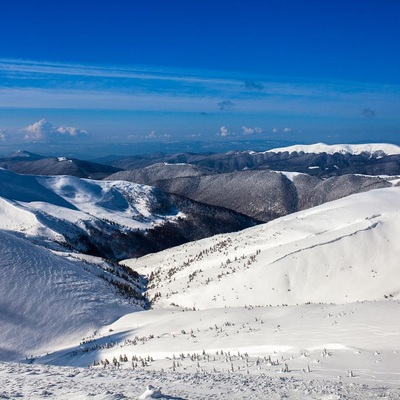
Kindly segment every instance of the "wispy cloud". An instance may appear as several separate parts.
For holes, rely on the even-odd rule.
[[[155,113],[169,123],[165,128],[175,136],[178,129],[181,135],[194,133],[199,129],[203,134],[215,135],[216,126],[233,126],[238,135],[253,135],[259,133],[257,127],[262,126],[270,133],[273,126],[280,130],[272,133],[289,134],[283,127],[302,127],[311,123],[322,128],[325,122],[337,125],[341,121],[360,123],[360,111],[366,119],[377,117],[375,109],[379,109],[379,121],[397,123],[400,119],[397,106],[400,102],[400,86],[390,86],[352,82],[271,79],[257,76],[257,80],[239,73],[224,73],[202,70],[182,70],[167,68],[126,67],[61,64],[47,62],[4,60],[0,61],[0,109],[30,109],[35,120],[46,114],[50,118],[75,111],[80,114],[74,120],[87,127],[95,134],[93,127],[108,135],[110,125],[115,131],[125,135],[131,132],[133,120],[136,132],[143,137],[153,126],[153,121],[146,119],[149,114]],[[83,137],[84,132],[68,124],[64,127],[52,127],[46,137],[61,138]],[[123,122],[108,121],[102,126],[92,116],[104,110],[114,116],[121,112],[125,115],[125,133],[119,128]],[[41,131],[29,131],[25,133],[26,140],[38,140],[46,135]],[[8,122],[3,127],[16,129],[20,121],[7,116]],[[141,115],[140,122],[126,115],[132,111]],[[189,121],[199,117],[198,126],[191,126]],[[17,136],[8,134],[2,140],[12,141]],[[233,135],[228,131],[220,131],[219,135]],[[364,107],[366,102],[374,105],[373,109]],[[246,126],[240,125],[238,121],[246,121]],[[28,124],[29,120],[25,119],[23,124]],[[40,109],[40,113],[32,112]]]
[[[243,101],[262,107],[280,104],[288,109],[294,110],[293,104],[310,104],[317,110],[316,103],[321,104],[331,103],[338,104],[357,104],[361,98],[375,98],[376,102],[388,99],[398,100],[400,93],[400,87],[344,82],[282,81],[257,81],[228,74],[224,76],[220,73],[204,70],[176,70],[169,68],[124,67],[79,65],[17,60],[0,60],[0,75],[1,89],[0,106],[6,107],[6,97],[18,96],[18,100],[27,103],[23,94],[41,99],[47,96],[57,97],[62,104],[56,106],[65,107],[67,102],[71,102],[69,107],[73,107],[74,101],[84,97],[87,108],[97,107],[96,103],[105,102],[105,95],[109,99],[107,107],[116,101],[120,105],[124,100],[129,103],[130,99],[150,98],[154,108],[154,99],[160,99],[161,104],[165,98],[175,103],[179,102],[184,109],[186,99],[197,103],[197,111],[212,112],[212,105],[217,103],[219,108],[226,109],[240,101],[241,109]],[[218,102],[220,98],[231,99]]]
[[[264,89],[264,85],[260,82],[254,81],[245,81],[243,85],[246,90],[253,91],[261,91]]]
[[[239,87],[241,82],[235,79],[230,79],[197,75],[188,70],[183,71],[170,68],[146,68],[138,66],[132,67],[100,66],[77,64],[67,64],[21,60],[16,60],[0,59],[0,70],[14,74],[19,73],[26,76],[39,75],[62,75],[86,77],[113,78],[125,78],[135,80],[148,80],[171,81],[196,83],[229,84]]]
[[[7,134],[5,129],[0,129],[0,140],[1,142],[5,142],[7,139]]]

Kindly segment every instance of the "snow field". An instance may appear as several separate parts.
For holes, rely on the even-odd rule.
[[[113,368],[113,359],[120,361],[118,368],[127,369],[170,371],[189,373],[234,373],[275,377],[282,374],[304,379],[326,379],[370,384],[397,385],[400,372],[400,303],[396,301],[364,302],[339,305],[312,305],[281,307],[261,307],[229,308],[195,311],[186,311],[178,308],[153,310],[125,315],[114,323],[99,330],[92,340],[84,344],[38,358],[35,362],[77,366],[98,365],[94,368]],[[290,372],[282,373],[286,363]],[[110,363],[105,367],[105,359]]]
[[[286,399],[299,400],[364,400],[381,399],[392,400],[400,397],[400,392],[398,388],[386,388],[379,385],[372,387],[355,383],[344,383],[340,381],[328,381],[308,379],[301,379],[285,376],[275,377],[219,373],[215,374],[201,373],[195,374],[176,372],[147,371],[87,369],[5,363],[0,363],[0,379],[2,383],[0,390],[0,397],[5,399],[22,398],[33,400],[39,399],[82,400],[126,400],[140,399],[147,392],[146,387],[150,385],[161,388],[161,399],[168,400],[213,400],[217,399],[276,400]]]

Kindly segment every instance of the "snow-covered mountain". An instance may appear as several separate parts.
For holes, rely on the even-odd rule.
[[[0,397],[99,399],[141,398],[166,391],[165,399],[243,398],[348,399],[399,398],[398,379],[400,361],[400,278],[398,242],[400,231],[400,190],[396,176],[370,177],[351,175],[324,179],[299,172],[246,171],[228,174],[211,174],[209,170],[197,166],[160,164],[136,175],[146,178],[162,179],[165,167],[171,187],[180,180],[193,179],[192,192],[206,197],[214,195],[219,187],[222,199],[233,199],[251,208],[252,190],[236,190],[245,176],[249,176],[254,189],[265,176],[285,187],[296,187],[295,195],[287,200],[305,208],[335,198],[334,186],[340,187],[344,195],[383,184],[384,188],[356,194],[282,217],[257,227],[242,216],[173,195],[168,195],[155,188],[123,181],[96,181],[68,176],[23,176],[0,168],[0,361],[20,361],[30,364],[51,364],[70,368],[0,363]],[[205,232],[209,234],[234,223],[239,227],[252,226],[239,232],[214,236],[156,253],[160,244],[173,244]],[[154,253],[117,264],[89,254],[107,254],[117,259],[141,246]],[[365,156],[338,154],[340,158]]]
[[[400,188],[394,187],[355,195],[304,211],[292,214],[265,224],[232,234],[217,236],[188,244],[127,262],[134,269],[149,276],[149,293],[156,305],[167,306],[173,303],[185,307],[203,309],[249,305],[272,306],[312,303],[345,303],[368,300],[383,300],[387,298],[400,298],[400,270],[398,266],[399,251],[396,242],[400,234]]]
[[[231,212],[197,204],[167,195],[152,187],[121,181],[97,181],[67,176],[41,176],[19,175],[0,168],[0,228],[22,233],[36,241],[51,241],[69,246],[78,251],[102,256],[109,259],[118,259],[140,255],[221,232],[244,228],[254,224],[253,220]]]
[[[81,160],[65,156],[57,157],[47,157],[32,153],[27,151],[19,150],[5,157],[0,158],[0,166],[14,172],[22,174],[39,175],[69,175],[84,178],[100,179],[113,173],[118,172],[119,169],[111,166]]]
[[[155,170],[152,166],[141,170],[129,171],[122,171],[112,175],[106,179],[122,179],[138,183],[155,186],[165,192],[171,193],[186,197],[199,202],[232,210],[264,222],[283,216],[296,211],[302,210],[355,193],[390,186],[397,183],[396,177],[386,176],[363,176],[351,174],[323,178],[302,173],[265,170],[249,170],[224,173],[186,175],[182,176],[179,172],[180,168],[169,166],[165,174],[159,173],[162,166],[158,165],[157,169],[158,173],[147,173]],[[175,176],[171,175],[171,170],[177,170]]]
[[[61,176],[53,177],[18,175],[3,169],[0,172],[0,193],[1,211],[0,228],[22,232],[32,238],[56,240],[84,252],[90,252],[91,247],[100,248],[107,239],[114,235],[126,235],[150,229],[167,221],[180,217],[178,210],[173,209],[157,190],[146,186],[123,182],[104,182],[87,180],[69,176]],[[119,254],[117,249],[114,254]]]
[[[291,153],[298,152],[319,154],[320,153],[333,154],[337,153],[344,154],[359,155],[363,153],[376,157],[381,157],[385,155],[400,155],[400,146],[386,143],[356,144],[342,144],[328,145],[324,143],[315,143],[317,144],[305,145],[295,145],[282,148],[275,148],[267,152],[280,153],[286,152]]]

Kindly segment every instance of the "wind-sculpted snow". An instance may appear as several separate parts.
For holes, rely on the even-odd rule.
[[[0,195],[1,197],[15,201],[28,202],[44,202],[53,204],[57,206],[73,209],[77,209],[72,204],[50,190],[43,186],[37,177],[20,175],[8,171],[4,169],[0,169]]]
[[[217,236],[128,262],[131,267],[149,276],[149,293],[155,304],[165,306],[173,303],[184,307],[204,309],[227,306],[262,305],[291,305],[309,303],[344,303],[366,300],[381,300],[387,298],[398,298],[400,294],[400,271],[398,267],[397,239],[400,234],[400,188],[388,188],[355,195],[301,212],[295,213],[268,223],[229,235]]]
[[[103,325],[110,323],[126,313],[142,309],[143,302],[129,300],[118,294],[116,287],[108,283],[112,279],[117,279],[108,272],[92,264],[75,259],[58,256],[43,248],[33,245],[28,241],[0,230],[0,360],[20,360],[35,354],[51,351],[59,346],[68,346],[69,343],[78,341]]]

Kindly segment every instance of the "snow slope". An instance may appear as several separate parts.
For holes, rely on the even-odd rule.
[[[268,150],[268,152],[278,153],[287,152],[291,153],[296,152],[313,153],[317,154],[322,153],[332,154],[336,153],[358,155],[362,153],[368,153],[375,156],[390,155],[400,154],[400,147],[396,145],[384,143],[360,144],[341,144],[329,145],[322,143],[315,143],[317,144],[305,145],[296,145]]]
[[[148,186],[122,181],[105,182],[66,176],[35,176],[19,175],[0,168],[0,229],[6,229],[22,234],[36,243],[40,242],[54,247],[55,242],[70,246],[78,251],[102,256],[109,259],[118,259],[146,251],[146,231],[163,225],[169,221],[174,221],[184,216],[160,190]]]
[[[41,357],[36,362],[80,367],[95,364],[94,368],[104,370],[115,369],[112,363],[113,358],[119,362],[118,368],[139,371],[162,371],[199,374],[228,374],[260,376],[291,376],[302,379],[337,380],[339,375],[341,381],[348,382],[397,386],[400,370],[400,303],[395,301],[351,303],[342,305],[311,305],[280,307],[257,307],[223,308],[196,311],[177,308],[152,310],[126,315],[114,323],[99,330],[90,342]],[[101,362],[106,360],[111,362],[105,369]],[[290,368],[288,372],[281,371],[285,364]],[[349,369],[354,376],[348,377]]]
[[[155,194],[155,189],[147,186],[121,181],[108,182],[83,179],[70,176],[56,176],[52,177],[19,175],[0,168],[0,196],[16,205],[16,207],[26,209],[35,214],[44,213],[57,218],[64,219],[75,224],[96,219],[108,219],[129,229],[145,229],[176,216],[157,216],[157,210],[163,208]]]
[[[250,305],[272,305],[316,303],[345,303],[367,300],[381,300],[387,298],[400,298],[400,270],[398,265],[399,253],[397,242],[400,232],[400,187],[393,187],[354,195],[307,210],[277,219],[271,222],[228,235],[217,236],[125,262],[134,269],[149,276],[149,294],[157,306],[162,307],[174,304],[185,307],[201,309]]]
[[[68,346],[71,342],[75,343],[105,324],[110,323],[126,313],[142,309],[139,302],[130,304],[126,299],[117,294],[117,290],[99,276],[107,276],[107,273],[95,265],[72,258],[64,258],[26,240],[0,230],[0,360],[21,360],[28,356],[53,350],[60,346]]]

